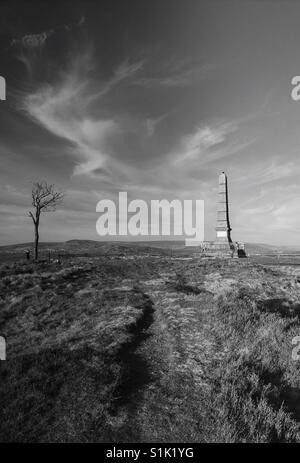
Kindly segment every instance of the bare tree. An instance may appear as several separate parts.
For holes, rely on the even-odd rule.
[[[29,215],[33,221],[35,233],[34,252],[34,259],[37,260],[38,258],[39,234],[40,216],[42,212],[55,211],[57,206],[61,204],[64,196],[63,192],[55,191],[53,184],[47,184],[47,182],[37,182],[33,184],[32,193],[32,205],[34,208],[34,212],[29,211]]]

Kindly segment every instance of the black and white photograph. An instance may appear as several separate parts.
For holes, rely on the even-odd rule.
[[[47,443],[104,444],[103,461],[184,460],[199,461],[199,444],[245,444],[300,443],[300,2],[295,0],[98,0],[27,1],[3,0],[0,4],[0,443]]]

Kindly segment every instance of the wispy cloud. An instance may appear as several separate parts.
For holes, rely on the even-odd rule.
[[[147,133],[149,137],[153,136],[155,132],[157,127],[160,123],[161,122],[170,115],[170,113],[166,113],[156,118],[146,118],[146,121],[145,121]]]
[[[45,87],[25,98],[24,105],[29,115],[36,121],[57,136],[64,138],[71,142],[73,146],[71,152],[77,160],[77,165],[75,169],[74,174],[88,173],[102,166],[105,159],[106,155],[103,145],[106,137],[118,128],[116,124],[113,120],[95,120],[90,118],[85,111],[85,86],[73,76],[57,86]]]
[[[85,18],[83,15],[79,20],[73,23],[61,25],[39,33],[33,34],[27,34],[19,38],[13,38],[11,41],[11,47],[15,47],[20,46],[26,49],[32,49],[40,47],[44,45],[47,39],[53,35],[55,31],[62,29],[69,31],[73,30],[76,27],[82,27],[85,23]]]
[[[191,85],[197,84],[207,78],[210,72],[216,68],[216,64],[210,63],[191,63],[190,60],[182,60],[176,61],[172,60],[171,62],[165,64],[160,70],[157,75],[151,76],[151,74],[136,80],[135,84],[145,87],[151,88],[154,87],[185,87]]]
[[[240,139],[234,136],[238,131],[238,125],[233,122],[221,122],[197,127],[192,133],[182,137],[181,141],[173,157],[176,164],[189,162],[193,164],[197,161],[198,166],[213,162],[223,157],[230,156],[244,149],[252,143],[253,139]]]
[[[19,45],[24,48],[27,49],[32,49],[42,47],[45,43],[48,38],[54,33],[54,29],[52,29],[36,34],[29,34],[24,36],[19,39],[13,39],[11,42],[11,46],[14,47]]]
[[[29,34],[24,36],[19,39],[14,39],[11,41],[11,45],[16,51],[16,58],[25,65],[27,71],[29,75],[33,74],[36,63],[40,59],[42,51],[48,38],[52,36],[55,30],[51,29],[37,34]]]
[[[124,60],[116,70],[112,78],[103,84],[101,90],[96,93],[97,94],[90,95],[89,101],[94,101],[98,98],[100,98],[109,92],[115,87],[123,81],[135,75],[139,71],[143,68],[144,63],[145,62],[141,60],[137,62],[131,63],[127,60]]]
[[[285,179],[292,178],[299,175],[300,171],[300,167],[297,166],[294,161],[287,161],[285,157],[281,156],[274,156],[271,160],[267,161],[262,161],[259,166],[254,165],[247,169],[247,174],[242,174],[236,177],[234,183],[242,184],[247,184],[248,188],[255,188],[267,185],[277,181],[281,181],[278,185],[278,189],[280,187],[286,189],[287,185],[283,186],[282,182]],[[297,183],[298,185],[298,178]]]
[[[188,158],[200,157],[210,148],[224,142],[228,135],[235,131],[236,131],[236,127],[230,123],[224,123],[217,126],[210,126],[198,127],[193,133],[188,135],[183,138],[182,143],[182,153],[179,157],[180,161],[184,161]]]
[[[89,104],[96,101],[101,105],[101,98],[124,80],[129,78],[141,69],[143,62],[131,63],[125,61],[117,68],[111,79],[101,84],[95,90],[95,83],[88,74],[93,68],[93,55],[90,49],[84,53],[80,53],[73,59],[69,68],[57,82],[50,85],[40,87],[34,92],[24,97],[23,106],[30,117],[55,135],[69,141],[73,147],[68,151],[76,160],[77,164],[73,175],[86,174],[91,174],[98,169],[102,168],[108,157],[107,146],[107,140],[119,132],[120,127],[114,118],[98,118],[90,115]]]
[[[26,68],[28,73],[32,75],[38,60],[41,58],[41,54],[48,40],[58,31],[62,30],[67,33],[77,28],[82,28],[85,24],[85,18],[83,15],[78,21],[68,24],[60,25],[44,31],[37,33],[28,33],[21,37],[12,39],[10,45],[14,49],[16,53],[16,58],[24,64]]]

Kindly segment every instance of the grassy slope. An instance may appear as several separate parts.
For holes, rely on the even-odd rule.
[[[127,254],[67,260],[60,266],[56,264],[35,266],[20,264],[1,266],[0,334],[6,336],[8,361],[1,363],[0,404],[1,408],[0,441],[103,441],[107,442],[134,441],[168,442],[223,441],[299,441],[299,363],[291,358],[291,339],[299,333],[298,309],[300,272],[295,268],[265,268],[245,260],[218,261],[180,258],[144,252],[130,248]]]

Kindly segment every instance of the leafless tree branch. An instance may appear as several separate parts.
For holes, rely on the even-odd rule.
[[[61,191],[56,191],[53,184],[49,184],[46,182],[37,182],[33,184],[31,193],[32,199],[32,205],[34,208],[34,212],[29,211],[29,216],[32,220],[34,224],[35,232],[35,250],[34,254],[36,260],[38,257],[39,228],[39,226],[41,212],[55,211],[57,206],[61,204],[65,195]]]

